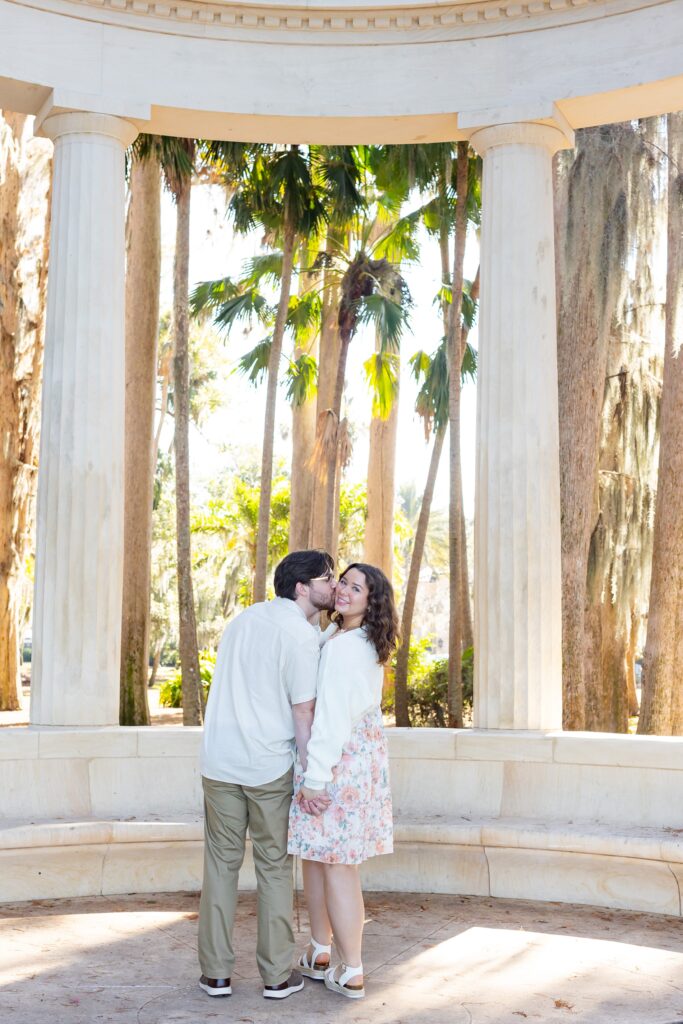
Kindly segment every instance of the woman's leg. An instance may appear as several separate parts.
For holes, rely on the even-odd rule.
[[[324,864],[326,908],[333,930],[335,943],[344,963],[349,966],[356,966],[361,964],[362,937],[364,921],[364,905],[358,865]],[[353,985],[362,984],[362,976],[353,977]]]
[[[302,871],[305,897],[308,910],[312,938],[322,945],[329,945],[332,937],[332,930],[326,904],[324,872],[324,865],[318,862],[302,859]],[[329,965],[329,954],[320,954],[316,963],[321,967]],[[308,947],[309,962],[313,952],[312,946]]]

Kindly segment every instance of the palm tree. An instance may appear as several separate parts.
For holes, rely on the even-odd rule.
[[[237,187],[229,205],[238,232],[247,232],[259,224],[267,230],[269,240],[282,244],[279,300],[270,343],[267,374],[267,388],[262,455],[261,482],[254,591],[254,601],[264,601],[266,593],[267,560],[277,389],[284,334],[287,322],[296,248],[298,243],[319,231],[326,216],[322,189],[313,172],[310,151],[306,155],[299,146],[249,146],[237,148],[231,144],[214,143],[213,153],[224,160],[226,178]]]
[[[183,169],[178,161],[173,170],[166,169],[168,182],[175,201],[177,214],[173,296],[174,356],[174,443],[176,474],[176,504],[179,628],[179,648],[182,676],[183,725],[201,725],[203,714],[203,702],[192,577],[189,451],[190,389],[188,301],[191,183],[191,171],[187,170],[194,167],[196,144],[192,139],[177,139],[178,151],[184,151],[188,163]]]
[[[410,359],[415,378],[422,381],[416,404],[416,411],[423,420],[427,439],[433,431],[434,439],[427,477],[414,537],[404,595],[401,626],[401,641],[397,652],[395,675],[395,710],[397,726],[410,726],[407,689],[410,640],[420,574],[426,542],[435,485],[448,422],[449,402],[449,368],[446,338],[431,357],[421,350]],[[460,375],[474,378],[476,371],[476,353],[467,342],[467,335],[474,322],[478,292],[478,275],[474,283],[468,283],[462,298],[462,313],[465,324],[463,335],[464,349]]]
[[[150,720],[147,696],[147,669],[149,657],[152,523],[153,488],[156,459],[153,442],[159,317],[159,298],[161,255],[160,226],[161,171],[155,150],[155,136],[139,135],[129,159],[129,180],[130,198],[127,223],[126,298],[125,307],[125,467],[124,540],[120,687],[120,725],[148,725]]]

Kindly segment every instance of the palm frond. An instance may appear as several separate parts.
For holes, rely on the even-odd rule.
[[[461,380],[463,384],[468,376],[472,382],[476,380],[478,360],[478,353],[468,341],[465,346],[461,367]]]
[[[219,280],[199,282],[189,296],[190,313],[194,317],[198,318],[214,310],[239,294],[239,286],[227,277]]]
[[[293,407],[299,407],[315,395],[317,391],[318,369],[317,360],[304,352],[296,360],[290,361],[287,371],[287,399]]]
[[[272,311],[263,295],[254,288],[250,288],[224,302],[217,309],[214,319],[214,323],[218,329],[228,331],[232,328],[235,323],[242,320],[250,323],[255,320],[260,323],[266,325],[272,318]]]
[[[360,323],[372,324],[378,333],[382,351],[394,352],[398,350],[403,332],[407,324],[407,310],[406,305],[383,294],[376,293],[371,295],[361,297],[358,301],[357,318]]]
[[[240,373],[246,375],[251,383],[255,386],[261,383],[267,373],[272,345],[272,336],[269,336],[260,342],[252,349],[240,358],[237,368]]]
[[[372,390],[373,399],[372,406],[372,415],[386,421],[390,413],[397,395],[400,369],[400,361],[397,353],[380,351],[374,354],[363,363],[366,378]]]
[[[290,296],[286,325],[293,331],[296,344],[302,347],[310,343],[320,329],[322,314],[322,299],[319,293],[314,291],[309,291],[299,295]]]
[[[244,286],[256,286],[264,282],[275,286],[279,286],[282,276],[283,256],[281,252],[276,251],[257,255],[245,261],[243,265],[244,273],[243,282]]]

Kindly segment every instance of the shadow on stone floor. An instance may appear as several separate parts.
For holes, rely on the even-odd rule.
[[[233,974],[234,996],[212,1001],[197,988],[196,936],[197,894],[182,894],[99,897],[0,906],[0,1020],[19,1024],[82,1024],[105,1021],[126,1024],[196,1024],[204,1020],[261,1024],[332,1024],[339,1021],[367,1024],[515,1024],[528,1021],[579,1021],[594,1024],[670,1024],[683,1020],[683,937],[680,919],[583,907],[454,896],[368,894],[364,957],[368,995],[364,1001],[346,1001],[310,981],[303,992],[275,1004],[263,1001],[255,960],[256,896],[247,892],[240,897],[236,930],[237,965]],[[308,935],[305,911],[300,910],[298,943]]]

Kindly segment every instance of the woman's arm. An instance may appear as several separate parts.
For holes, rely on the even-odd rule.
[[[374,665],[366,640],[349,636],[337,638],[324,649],[320,667],[319,688],[314,720],[307,751],[307,764],[304,783],[307,790],[321,792],[332,779],[333,769],[341,759],[343,749],[350,737],[355,723],[372,701],[369,673]]]

